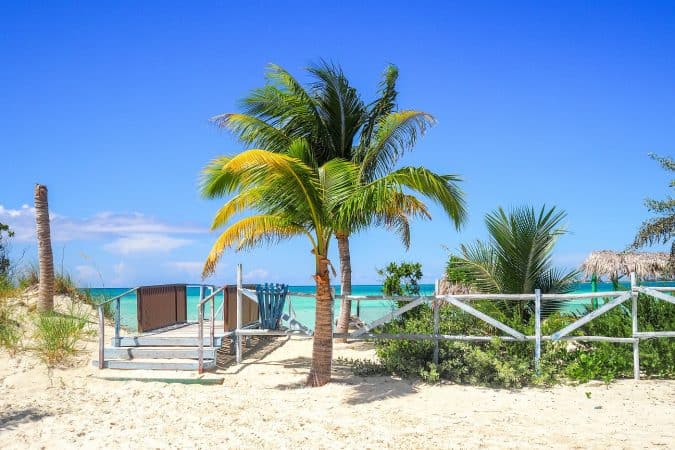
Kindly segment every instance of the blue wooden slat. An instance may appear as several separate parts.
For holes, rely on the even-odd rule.
[[[277,329],[285,303],[286,296],[288,292],[288,286],[284,284],[278,284],[266,283],[263,285],[256,285],[256,292],[258,300],[261,327],[264,329]]]

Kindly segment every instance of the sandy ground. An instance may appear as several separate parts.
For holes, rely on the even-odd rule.
[[[0,448],[262,448],[599,448],[603,449],[642,448],[675,449],[675,381],[619,381],[607,386],[601,383],[543,389],[499,390],[446,384],[433,386],[387,377],[357,378],[344,368],[336,367],[334,383],[320,388],[304,388],[303,383],[308,371],[312,340],[303,338],[279,339],[261,346],[244,363],[207,376],[223,376],[224,384],[211,386],[153,382],[102,380],[101,376],[157,376],[158,373],[98,370],[89,365],[96,348],[92,338],[74,368],[48,370],[28,352],[12,358],[0,352]],[[335,356],[373,358],[373,350],[365,344],[337,344]],[[187,374],[161,373],[166,377]]]

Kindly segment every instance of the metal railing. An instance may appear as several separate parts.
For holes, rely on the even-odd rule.
[[[126,296],[135,292],[144,286],[139,286],[130,289],[109,299],[103,301],[97,304],[98,314],[98,329],[99,333],[98,344],[98,369],[104,368],[105,364],[105,305],[110,303],[115,302],[114,317],[114,334],[113,347],[119,347],[121,342],[121,299]],[[200,287],[200,298],[204,298],[203,293],[207,288],[212,290],[216,289],[214,285],[185,284],[186,288],[186,302],[187,300],[187,288]],[[214,317],[212,309],[212,319]],[[212,341],[214,332],[212,331]],[[212,293],[209,297],[215,294]],[[214,324],[212,322],[212,329]]]
[[[214,291],[208,296],[204,297],[203,290],[200,294],[201,299],[197,306],[198,312],[198,370],[200,374],[204,372],[203,363],[204,341],[204,329],[203,331],[204,323],[204,308],[206,303],[210,302],[211,306],[210,323],[209,337],[210,335],[209,347],[214,347],[215,331],[215,297],[220,293],[224,291],[225,287],[224,286]],[[223,303],[226,302],[224,298]]]
[[[115,303],[114,328],[114,346],[119,348],[120,342],[120,335],[121,319],[120,321],[121,310],[120,299],[129,294],[137,291],[141,287],[135,287],[124,292],[108,300],[98,303],[98,309],[99,343],[98,341],[99,349],[98,368],[103,370],[105,363],[104,354],[105,356],[105,322],[104,305],[108,304],[114,301]]]

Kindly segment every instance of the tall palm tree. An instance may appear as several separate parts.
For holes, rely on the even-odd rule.
[[[559,237],[567,232],[561,222],[567,217],[563,211],[557,211],[555,207],[547,209],[544,205],[538,212],[532,207],[515,208],[507,213],[501,208],[486,215],[485,221],[490,237],[488,243],[478,240],[472,244],[459,246],[461,255],[451,257],[450,264],[455,276],[482,293],[530,293],[539,288],[544,293],[564,293],[572,291],[578,271],[564,271],[553,266],[552,257],[552,250]],[[522,308],[514,307],[513,303],[504,303],[503,307],[513,313],[520,313],[525,320],[529,316],[531,305]],[[551,303],[542,307],[547,313],[555,310],[558,305]]]
[[[249,150],[233,157],[221,157],[210,163],[204,171],[201,188],[202,195],[208,198],[231,196],[215,215],[212,225],[213,229],[227,226],[215,243],[204,265],[204,275],[212,273],[225,248],[247,249],[265,242],[274,242],[300,235],[308,236],[315,256],[317,300],[312,369],[308,383],[313,386],[325,384],[330,378],[330,361],[332,353],[332,295],[330,289],[328,247],[336,229],[344,223],[344,216],[360,218],[362,224],[377,220],[396,228],[404,235],[409,234],[407,218],[428,215],[426,207],[413,196],[403,192],[413,184],[420,190],[445,202],[454,201],[454,178],[450,176],[438,176],[423,168],[404,168],[365,184],[359,184],[360,165],[337,157],[319,166],[306,140],[292,141],[287,152],[278,153],[261,150]],[[254,210],[252,215],[230,224],[233,215]]]
[[[286,154],[276,153],[263,150],[249,150],[232,157],[222,157],[213,161],[205,168],[201,189],[204,197],[213,198],[233,194],[217,213],[212,224],[213,229],[226,226],[211,249],[204,266],[203,274],[207,275],[213,272],[219,259],[226,248],[233,247],[240,250],[254,247],[264,242],[272,243],[280,240],[305,235],[309,240],[315,260],[316,305],[312,360],[308,382],[309,386],[320,386],[330,381],[332,358],[332,308],[333,300],[331,292],[328,253],[329,242],[334,232],[331,213],[335,205],[347,199],[356,170],[351,162],[335,159],[318,166],[309,151],[307,141],[298,140],[291,143]],[[255,209],[256,213],[229,224],[234,214]]]
[[[36,183],[34,193],[34,201],[36,221],[38,248],[39,272],[39,287],[38,310],[43,312],[53,310],[54,284],[54,274],[53,257],[50,232],[50,224],[47,187]]]
[[[432,116],[422,111],[410,110],[396,111],[398,69],[392,65],[387,67],[378,89],[378,98],[368,106],[363,102],[340,68],[326,63],[308,69],[314,80],[306,90],[290,73],[278,66],[272,64],[267,72],[268,84],[252,92],[242,103],[244,113],[219,115],[213,119],[219,126],[229,129],[243,142],[277,152],[285,152],[293,138],[305,138],[309,143],[315,160],[320,165],[336,157],[352,161],[360,166],[354,190],[390,173],[403,153],[414,147],[417,137],[436,122]],[[341,333],[347,332],[352,301],[345,297],[351,294],[351,260],[349,239],[352,234],[372,224],[383,224],[399,232],[407,249],[409,242],[409,219],[402,210],[396,211],[393,204],[389,203],[387,213],[372,208],[350,217],[353,208],[343,210],[340,222],[335,230],[340,260],[342,305],[337,330]],[[459,226],[465,219],[463,194],[456,184],[460,178],[452,177],[445,180],[445,192],[429,197],[441,204],[455,225]],[[424,184],[413,183],[408,183],[410,189],[426,195]],[[430,218],[425,206],[424,213],[416,216]]]

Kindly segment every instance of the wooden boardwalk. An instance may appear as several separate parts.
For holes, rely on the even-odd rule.
[[[196,321],[183,324],[179,324],[134,335],[140,337],[146,337],[177,338],[192,337],[197,338],[199,325]],[[224,332],[224,321],[220,320],[216,320],[214,326],[214,338],[221,338],[230,335],[232,332]],[[211,322],[209,321],[203,321],[203,337],[209,337]]]

